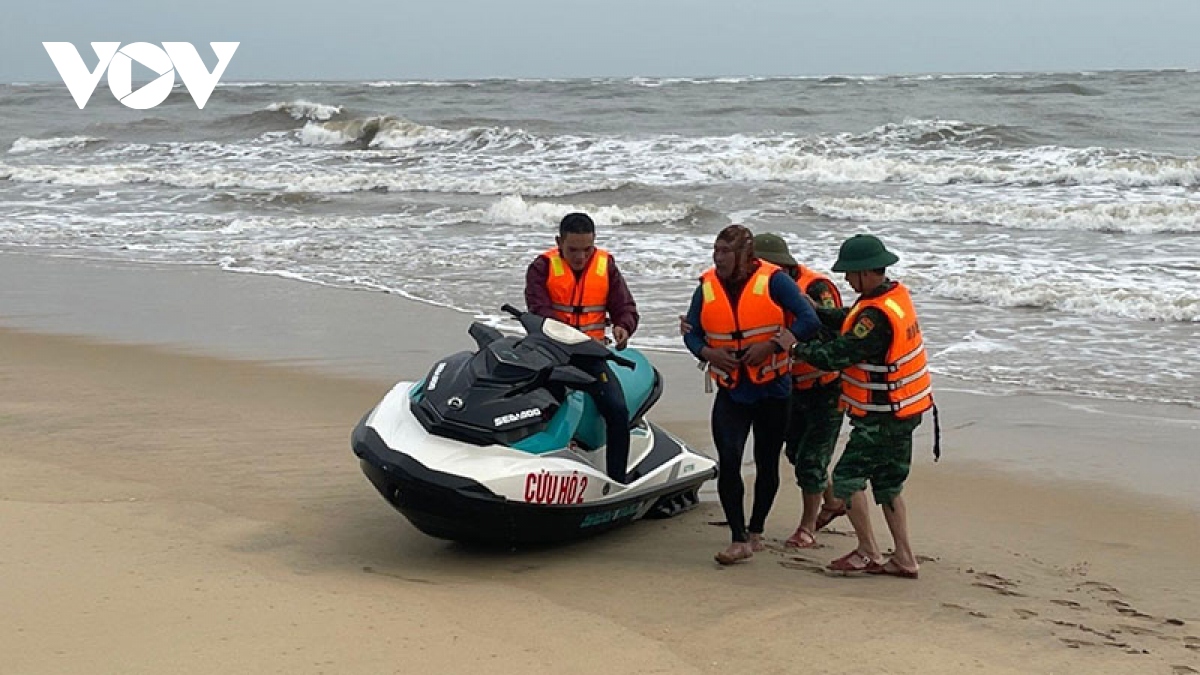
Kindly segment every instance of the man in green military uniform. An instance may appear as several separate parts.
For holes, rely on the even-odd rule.
[[[829,569],[846,572],[868,572],[916,579],[919,568],[909,540],[906,505],[901,493],[911,465],[912,433],[920,423],[922,413],[932,407],[932,395],[921,332],[911,297],[903,284],[887,279],[886,268],[899,260],[878,238],[868,235],[856,235],[843,243],[832,271],[845,273],[846,280],[859,296],[852,308],[817,308],[822,324],[837,329],[840,335],[830,340],[799,343],[793,347],[793,357],[824,371],[842,370],[840,403],[850,416],[851,432],[844,451],[832,474],[833,496],[849,503],[849,516],[859,543],[855,550],[829,564]],[[873,534],[868,503],[864,494],[869,481],[876,503],[881,505],[894,542],[894,556],[885,562]]]
[[[784,542],[787,547],[808,548],[816,546],[816,532],[838,516],[846,512],[844,504],[834,498],[828,478],[828,470],[844,416],[838,406],[840,390],[836,373],[827,373],[802,363],[792,367],[793,387],[789,403],[789,415],[785,435],[785,456],[793,464],[795,476],[802,493],[803,509],[797,530]],[[841,296],[833,281],[796,261],[783,238],[773,233],[761,233],[754,237],[755,256],[779,266],[796,281],[802,293],[810,299],[815,309],[841,309]],[[829,330],[821,330],[822,337],[832,337]]]

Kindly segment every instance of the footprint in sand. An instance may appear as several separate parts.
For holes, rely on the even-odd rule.
[[[1014,581],[1009,579],[998,574],[987,572],[974,572],[972,570],[968,570],[968,572],[973,572],[977,578],[986,581],[992,582],[1004,586],[1014,586],[1019,585]]]
[[[1024,620],[1039,616],[1037,612],[1024,609],[1016,608],[1012,611],[1018,615],[1018,617]]]
[[[1135,609],[1127,603],[1123,601],[1114,599],[1107,602],[1107,605],[1119,613],[1128,616],[1141,619],[1154,619],[1151,615],[1146,614]]]
[[[824,575],[828,573],[824,566],[819,563],[809,559],[798,556],[792,556],[787,559],[778,561],[778,564],[788,569],[793,569],[815,573]]]
[[[1075,628],[1083,632],[1098,636],[1110,641],[1116,641],[1117,639],[1113,634],[1094,629],[1086,625],[1062,620],[1050,620],[1053,624],[1064,627]]]
[[[1051,599],[1051,602],[1069,608],[1082,610],[1083,606],[1079,603],[1071,600]]]
[[[986,588],[995,592],[1000,595],[1016,597],[1026,597],[1025,594],[1015,591],[1003,585],[997,583],[979,582],[975,582],[971,585],[979,587]]]
[[[1015,581],[994,573],[981,571],[977,572],[970,568],[968,572],[973,573],[977,580],[973,585],[990,589],[1002,595],[1024,597],[1024,595],[1013,590],[1012,589],[1018,585]]]
[[[1096,591],[1120,595],[1122,593],[1115,587],[1105,583],[1096,581],[1085,581],[1075,585],[1076,590],[1083,590]]]
[[[1187,675],[1191,674],[1200,673],[1199,671],[1189,666],[1185,665],[1173,665],[1172,668],[1173,675]]]
[[[940,605],[945,608],[963,611],[970,616],[978,618],[991,618],[991,615],[985,613],[977,610],[972,610],[967,607],[953,603],[944,602]]]
[[[1152,629],[1125,624],[1118,624],[1117,629],[1122,632],[1137,636],[1162,636],[1161,632]]]
[[[1099,646],[1097,643],[1086,640],[1071,638],[1059,638],[1066,646],[1077,649],[1084,646]]]

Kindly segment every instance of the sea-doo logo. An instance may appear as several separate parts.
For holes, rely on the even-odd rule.
[[[539,418],[541,415],[541,410],[538,408],[531,408],[515,413],[507,414],[495,417],[493,421],[495,427],[498,427],[520,421],[532,418]]]
[[[436,367],[431,375],[426,389],[429,391],[435,390],[438,384],[440,377],[446,366],[445,362],[440,362]]]
[[[176,70],[199,109],[203,108],[240,43],[236,42],[209,42],[210,46],[217,57],[216,67],[210,73],[192,44],[185,42],[163,42],[161,47],[145,42],[135,42],[122,47],[119,42],[92,42],[91,46],[98,59],[95,70],[89,71],[75,46],[68,42],[42,42],[79,108],[84,108],[106,70],[109,87],[116,98],[125,106],[141,110],[152,108],[163,102],[172,91]],[[157,78],[135,91],[132,87],[132,65],[135,61],[158,74]]]

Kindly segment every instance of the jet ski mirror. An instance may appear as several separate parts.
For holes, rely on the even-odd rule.
[[[468,334],[474,339],[479,349],[483,349],[489,344],[503,337],[502,333],[496,328],[475,322],[471,324],[468,330]]]
[[[510,304],[506,304],[502,305],[501,310],[507,312],[519,321],[528,334],[542,333],[542,326],[545,319],[538,315],[528,312],[523,312]]]

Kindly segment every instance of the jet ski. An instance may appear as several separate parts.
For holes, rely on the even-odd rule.
[[[451,540],[508,545],[553,543],[592,536],[639,519],[669,517],[697,506],[699,486],[716,475],[716,462],[688,448],[680,439],[644,418],[664,390],[661,375],[637,349],[627,348],[618,353],[567,324],[505,306],[501,308],[518,319],[527,334],[507,337],[495,328],[475,321],[468,330],[478,350],[459,352],[436,362],[421,381],[397,383],[353,430],[351,442],[365,475],[384,498],[424,534]],[[625,484],[610,480],[605,471],[605,425],[590,396],[578,389],[595,381],[586,366],[606,359],[622,387],[630,413],[630,451]]]

